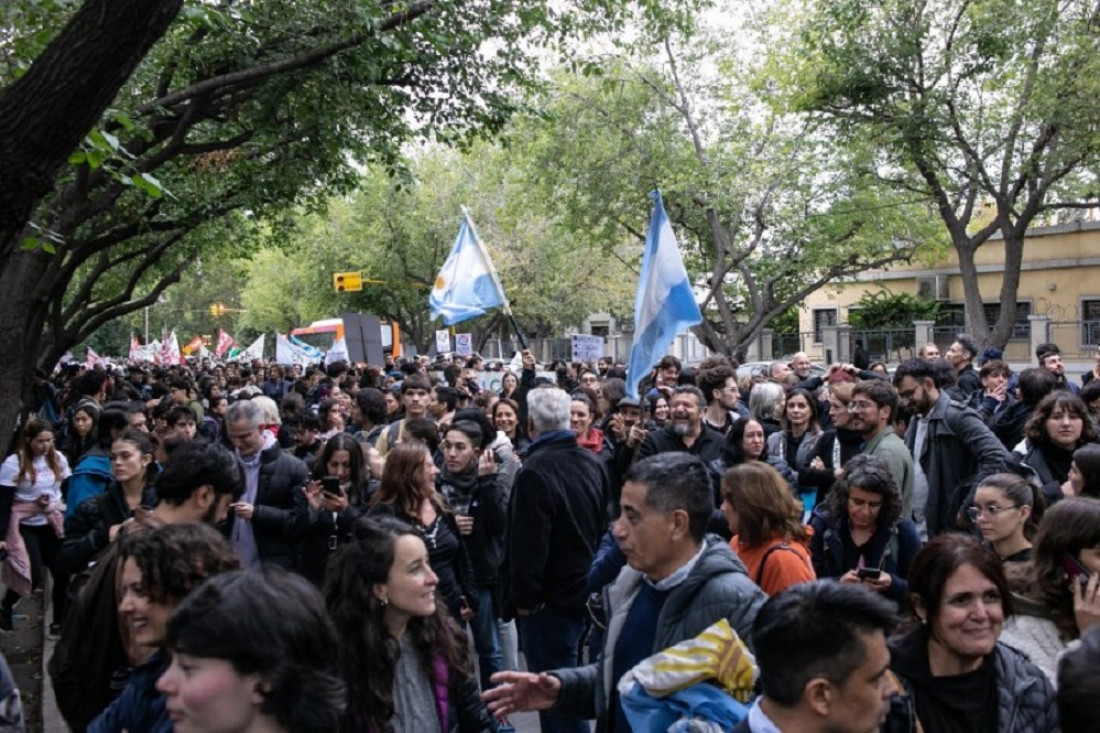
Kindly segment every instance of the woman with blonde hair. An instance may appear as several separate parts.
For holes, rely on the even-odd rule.
[[[723,499],[722,508],[733,536],[730,544],[745,565],[749,575],[766,594],[772,596],[795,584],[816,579],[809,548],[813,530],[800,521],[803,511],[802,505],[792,495],[787,483],[775,468],[759,461],[750,461],[730,468],[723,476],[721,484]]]

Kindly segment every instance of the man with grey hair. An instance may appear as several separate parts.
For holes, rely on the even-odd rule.
[[[295,499],[308,480],[308,471],[304,463],[281,450],[273,434],[266,429],[263,409],[248,400],[239,400],[229,407],[226,417],[226,432],[235,449],[245,480],[245,490],[239,501],[230,507],[230,539],[234,549],[244,567],[254,567],[263,562],[271,562],[288,569],[294,569],[298,561],[302,530],[300,512],[303,504]]]
[[[598,718],[597,730],[630,731],[616,691],[621,677],[645,658],[698,635],[724,617],[744,641],[749,644],[756,614],[768,598],[746,574],[745,566],[723,539],[705,532],[713,507],[708,469],[698,458],[680,453],[664,453],[636,462],[626,476],[621,499],[621,513],[611,529],[629,565],[602,594],[608,626],[599,659],[584,667],[557,668],[548,673],[500,672],[491,678],[498,686],[484,694],[492,713],[506,715],[519,709]]]
[[[702,391],[690,384],[676,387],[669,401],[669,424],[660,430],[651,431],[638,450],[637,459],[665,452],[683,452],[698,456],[707,464],[721,457],[724,441],[722,434],[706,425],[703,419],[706,401]]]
[[[520,632],[529,670],[537,672],[560,667],[577,667],[580,641],[586,627],[587,574],[607,522],[606,509],[611,488],[604,464],[593,452],[579,446],[570,425],[570,394],[555,387],[538,387],[527,394],[529,432],[532,442],[514,484],[508,538],[508,568],[503,573],[507,599],[519,617]],[[580,719],[541,715],[541,730],[545,733],[588,733],[587,725]]]

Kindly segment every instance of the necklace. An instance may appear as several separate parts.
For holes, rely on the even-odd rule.
[[[441,525],[440,518],[437,516],[436,520],[432,522],[432,528],[430,531],[427,527],[422,525],[424,537],[430,544],[431,549],[437,549],[437,536]]]

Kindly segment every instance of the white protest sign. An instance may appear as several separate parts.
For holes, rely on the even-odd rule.
[[[472,338],[472,334],[466,333],[456,334],[456,341],[455,352],[461,356],[471,356],[473,353]]]
[[[598,336],[578,334],[572,336],[572,357],[573,361],[589,362],[598,359],[603,356],[604,337]]]
[[[450,334],[448,330],[442,329],[435,332],[436,353],[441,354],[451,351]]]

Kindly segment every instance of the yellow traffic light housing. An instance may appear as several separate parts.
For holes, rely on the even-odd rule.
[[[333,274],[333,282],[335,291],[339,293],[348,292],[358,292],[362,290],[362,283],[363,281],[361,272],[339,272]]]

